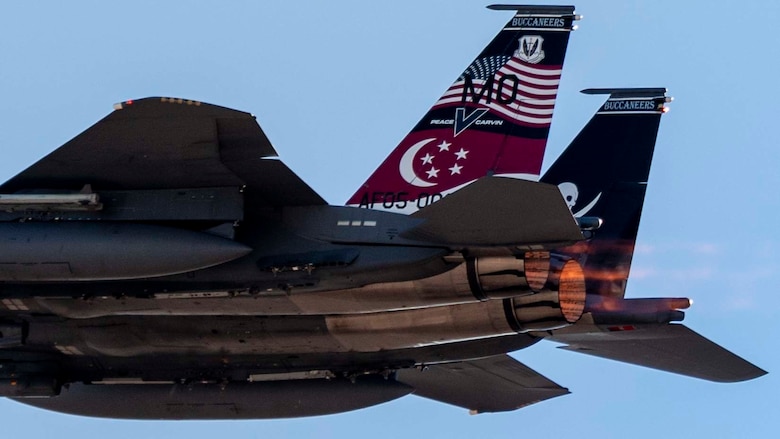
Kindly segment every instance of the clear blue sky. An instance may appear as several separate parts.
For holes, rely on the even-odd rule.
[[[580,2],[575,5],[585,18],[571,37],[548,148],[547,163],[554,159],[591,116],[603,98],[578,94],[586,87],[666,86],[676,99],[661,125],[628,296],[691,296],[695,301],[684,323],[769,371],[769,376],[741,384],[716,384],[561,351],[547,341],[513,355],[573,392],[569,395],[506,414],[471,416],[461,409],[413,397],[346,414],[307,419],[241,422],[135,422],[89,419],[49,413],[0,399],[3,437],[159,438],[272,437],[396,438],[401,437],[742,437],[775,435],[779,427],[780,356],[777,339],[780,323],[780,171],[778,84],[780,44],[775,22],[780,14],[779,2]],[[485,10],[483,1],[217,2],[15,2],[4,3],[0,16],[0,118],[3,130],[0,178],[7,179],[110,112],[113,102],[156,95],[191,98],[254,113],[286,163],[333,204],[342,204],[510,17],[511,13]]]

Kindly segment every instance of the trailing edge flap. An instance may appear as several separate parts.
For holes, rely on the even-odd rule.
[[[156,97],[123,102],[114,106],[115,111],[2,185],[0,191],[6,193],[32,189],[79,190],[88,183],[96,190],[162,189],[243,186],[263,192],[266,202],[273,205],[282,201],[284,205],[325,204],[323,199],[282,163],[277,160],[263,160],[278,155],[251,114],[227,108],[189,100]],[[284,193],[287,198],[275,195],[273,188],[286,188]]]
[[[524,407],[548,399],[570,393],[567,389],[560,386],[507,355],[501,355],[470,361],[427,366],[424,370],[412,369],[399,370],[396,380],[415,388],[414,394],[468,409],[475,413],[509,411]]]
[[[404,238],[448,245],[452,247],[488,247],[507,246],[520,247],[559,246],[582,240],[582,235],[559,191],[556,186],[519,179],[495,177],[484,177],[415,213],[412,217],[426,220],[423,224],[403,234]]]
[[[677,324],[612,326],[604,330],[592,325],[593,332],[580,332],[578,325],[558,331],[547,339],[567,344],[563,349],[702,379],[717,382],[736,382],[748,380],[764,375],[766,372],[683,325]]]

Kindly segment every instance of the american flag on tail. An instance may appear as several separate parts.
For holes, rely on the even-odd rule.
[[[465,103],[477,103],[520,125],[535,127],[549,127],[551,121],[561,73],[561,66],[549,66],[529,64],[516,55],[510,56],[496,56],[477,59],[436,103],[433,109],[461,105]]]

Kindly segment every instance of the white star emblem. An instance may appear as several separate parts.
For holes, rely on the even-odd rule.
[[[439,149],[440,153],[442,151],[449,151],[449,146],[453,144],[449,143],[444,140],[443,140],[441,144],[437,145]]]
[[[423,157],[420,159],[423,161],[423,165],[430,164],[432,164],[432,160],[433,160],[435,156],[432,155],[428,153]]]
[[[464,159],[464,161],[467,157],[465,156],[467,155],[469,151],[467,151],[462,148],[459,151],[455,152],[456,157],[457,156],[456,160]]]
[[[461,174],[461,172],[460,172],[463,167],[456,164],[452,167],[448,168],[450,170],[451,174],[452,175],[457,174]]]
[[[428,178],[437,178],[439,170],[440,169],[433,168],[433,166],[430,170],[426,171]]]

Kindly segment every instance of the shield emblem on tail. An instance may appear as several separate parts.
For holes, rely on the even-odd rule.
[[[514,56],[528,63],[535,64],[541,62],[544,58],[544,51],[542,50],[543,38],[537,35],[525,35],[518,39],[519,47],[515,52]]]

